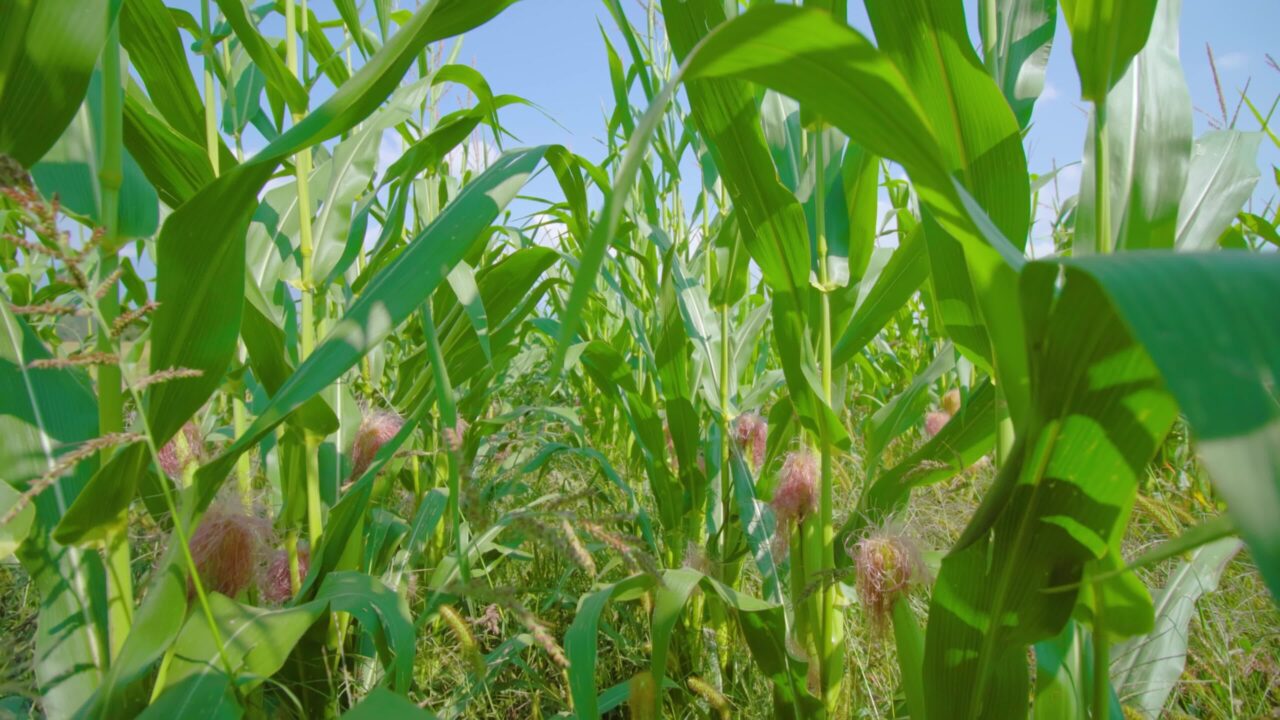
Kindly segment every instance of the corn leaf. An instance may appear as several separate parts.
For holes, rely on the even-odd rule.
[[[57,544],[49,535],[92,474],[95,463],[90,460],[79,464],[34,498],[35,516],[31,532],[18,549],[18,557],[42,597],[35,630],[33,669],[44,712],[54,718],[68,717],[97,689],[108,662],[105,568],[99,553]],[[0,293],[0,438],[0,462],[6,483],[20,484],[35,480],[57,467],[58,457],[98,435],[96,403],[88,377],[80,371],[66,368],[31,369],[27,363],[51,356],[33,331],[9,310],[9,298]]]
[[[1178,20],[1181,0],[1161,0],[1146,48],[1134,58],[1128,70],[1106,97],[1106,114],[1109,155],[1111,234],[1117,249],[1173,248],[1178,227],[1179,205],[1186,190],[1192,145],[1192,105],[1179,58]],[[1086,139],[1073,247],[1077,255],[1096,251],[1095,165],[1094,132],[1088,132]]]
[[[1196,549],[1189,559],[1180,563],[1156,597],[1156,627],[1150,635],[1136,638],[1113,651],[1114,662],[1111,671],[1111,679],[1126,704],[1137,709],[1146,718],[1158,718],[1185,667],[1190,624],[1195,612],[1195,606],[1200,597],[1215,590],[1226,566],[1243,546],[1236,538],[1224,538]]]
[[[1057,23],[1057,0],[998,0],[993,4],[979,3],[979,23],[983,33],[984,47],[992,51],[983,58],[986,67],[999,86],[1022,128],[1028,128],[1036,101],[1044,90],[1046,73]],[[986,36],[992,26],[995,30],[995,37]],[[995,19],[986,15],[993,8],[995,12]]]
[[[1083,99],[1094,102],[1104,102],[1108,93],[1123,76],[1134,56],[1140,52],[1147,42],[1157,7],[1157,0],[1062,0],[1064,18],[1071,32],[1073,56],[1080,79]]]
[[[105,0],[42,0],[38,2],[7,2],[0,6],[0,77],[0,153],[11,156],[24,166],[31,167],[52,147],[76,114],[86,93],[92,73],[121,3]]]
[[[1208,132],[1196,140],[1192,152],[1185,191],[1179,208],[1175,246],[1184,251],[1207,250],[1215,248],[1219,237],[1252,195],[1260,176],[1257,160],[1262,134],[1229,130]]]

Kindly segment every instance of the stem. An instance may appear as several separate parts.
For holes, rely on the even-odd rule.
[[[427,297],[423,304],[421,313],[428,356],[432,366],[437,392],[438,414],[442,428],[457,429],[457,415],[453,397],[453,390],[448,376],[433,317],[431,298]],[[444,450],[447,460],[449,492],[449,509],[457,555],[457,564],[460,580],[464,583],[469,580],[469,572],[462,534],[462,521],[460,509],[460,471],[457,453],[445,445]]]
[[[730,361],[729,310],[728,305],[723,305],[719,308],[721,337],[721,363],[720,394],[722,433],[720,474],[721,478],[722,524],[722,559],[727,559],[730,555],[730,538],[727,528],[730,516],[730,495],[732,487],[730,480],[730,443],[732,439],[732,429],[729,408],[730,399],[729,384]]]
[[[998,34],[997,0],[982,0],[982,33],[984,64],[989,71],[994,67]]]
[[[829,713],[834,713],[842,672],[842,659],[843,629],[836,616],[835,599],[835,584],[825,582],[835,568],[833,512],[833,449],[830,443],[830,433],[824,429],[821,444],[821,482],[819,508],[821,555],[819,559],[824,585],[821,595],[819,617],[821,643],[819,647],[822,675],[822,698]],[[824,403],[829,407],[833,406],[832,329],[829,287],[828,250],[825,223],[825,146],[823,130],[820,126],[816,134],[815,151],[816,190],[815,206],[821,317],[821,378]]]
[[[121,85],[123,76],[118,23],[112,23],[102,57],[103,101],[102,163],[99,170],[102,227],[105,233],[99,247],[99,283],[116,271],[119,236],[119,207],[123,165],[122,108]],[[109,532],[106,538],[106,550],[110,584],[108,599],[108,630],[111,659],[117,657],[132,626],[134,596],[127,526]],[[123,407],[122,374],[118,363],[99,366],[98,375],[99,409],[99,430],[103,435],[123,430]],[[104,352],[113,352],[112,323],[119,314],[118,287],[113,283],[99,302],[100,323],[95,339],[97,350]],[[101,459],[104,464],[110,456],[110,449],[102,451]]]
[[[732,515],[731,444],[733,440],[732,419],[730,413],[731,340],[730,331],[730,310],[727,295],[722,297],[718,310],[719,314],[721,343],[720,350],[720,377],[719,398],[721,410],[721,425],[720,494],[721,498],[720,559],[723,570],[722,581],[732,587],[736,586],[740,568],[739,563],[729,561],[738,540],[738,534],[731,531],[730,519]],[[716,634],[716,647],[720,662],[721,686],[732,677],[732,664],[733,656],[730,650],[732,639],[726,611],[717,611]],[[716,278],[715,271],[719,269],[721,283],[726,289],[729,279],[727,274],[728,268],[716,268],[714,261],[715,252],[713,247],[708,246],[709,264],[712,270],[710,278],[714,284]],[[707,196],[704,188],[703,196],[704,242],[709,242],[709,226]]]
[[[314,313],[316,300],[313,273],[313,242],[311,220],[312,207],[309,195],[309,177],[311,173],[311,159],[310,148],[298,152],[295,158],[296,181],[300,226],[299,248],[301,276],[300,360],[304,360],[314,351],[316,319]],[[318,453],[322,438],[308,430],[305,434],[305,460],[308,536],[312,548],[318,547],[323,524],[320,491]],[[286,0],[286,65],[291,74],[305,81],[305,75],[299,75],[297,14],[294,0]],[[292,117],[295,125],[302,119],[304,113],[295,110]],[[306,4],[303,0],[303,32],[306,33]]]
[[[1109,645],[1105,637],[1104,610],[1099,600],[1093,624],[1093,646],[1094,652],[1092,712],[1091,717],[1095,720],[1104,720],[1109,717],[1110,706],[1109,659]],[[1100,594],[1095,586],[1095,598],[1100,599]]]
[[[309,21],[308,0],[301,0],[300,4],[301,20],[300,37],[305,48],[308,39],[309,31]],[[310,55],[306,52],[302,52],[302,73],[299,77],[305,86],[310,75]]]
[[[215,177],[220,174],[219,161],[219,142],[216,117],[216,87],[214,83],[212,70],[213,54],[209,0],[202,0],[202,29],[205,48],[204,64],[206,149]],[[252,500],[252,474],[249,454],[242,454],[236,461],[237,486],[243,501],[248,508]],[[242,436],[248,427],[244,388],[239,388],[231,398],[234,432],[236,437]],[[222,63],[225,76],[228,80],[227,100],[234,115],[236,105],[235,90],[231,85],[232,69],[229,44],[223,43],[222,48]],[[242,341],[237,340],[237,358],[242,365],[245,361],[245,352]],[[240,135],[236,134],[237,156],[241,147]],[[180,433],[179,438],[186,437]]]
[[[209,0],[202,0],[201,15],[204,96],[205,102],[205,127],[207,152],[215,177],[219,174],[218,134],[216,116],[216,92],[213,65],[213,44]]]
[[[1016,440],[1016,435],[1012,419],[1008,411],[1007,401],[1001,385],[996,385],[997,407],[996,466],[1002,468],[1009,458]]]
[[[1095,102],[1094,135],[1094,156],[1096,171],[1095,177],[1096,249],[1099,254],[1109,254],[1113,251],[1111,232],[1109,178],[1109,170],[1106,98]]]

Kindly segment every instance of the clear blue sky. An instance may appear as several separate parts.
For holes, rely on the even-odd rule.
[[[545,108],[564,128],[530,110],[514,108],[504,114],[504,121],[527,143],[560,142],[589,157],[598,157],[603,108],[612,106],[612,94],[598,20],[622,48],[602,0],[521,0],[496,19],[466,36],[460,58],[484,73],[496,92],[517,92]],[[1280,72],[1266,65],[1265,52],[1280,59],[1276,31],[1280,26],[1280,0],[1184,0],[1181,23],[1182,59],[1196,112],[1195,129],[1197,135],[1211,127],[1205,113],[1218,118],[1221,114],[1204,46],[1212,45],[1229,112],[1233,114],[1240,91],[1252,77],[1249,94],[1256,104],[1267,105],[1280,93]],[[1072,60],[1069,33],[1060,20],[1049,67],[1046,91],[1037,106],[1027,144],[1030,168],[1035,173],[1079,159],[1082,153],[1087,121]],[[1280,164],[1280,153],[1264,141],[1260,165],[1264,172],[1255,201],[1266,202],[1277,190],[1269,167]],[[861,1],[851,0],[850,23],[856,28],[872,36]],[[1072,168],[1061,175],[1063,190],[1073,193],[1079,173]],[[638,21],[643,17],[641,0],[622,0]],[[1258,128],[1245,107],[1237,127],[1250,130]],[[976,0],[966,0],[974,33]]]
[[[480,69],[496,93],[516,93],[539,105],[553,120],[530,108],[512,107],[503,111],[503,121],[526,145],[559,143],[595,161],[603,156],[600,137],[612,95],[600,25],[610,34],[621,53],[623,46],[603,0],[520,0],[491,22],[464,37],[458,61]],[[1196,135],[1210,128],[1209,116],[1222,116],[1204,47],[1213,46],[1229,112],[1234,112],[1239,92],[1251,78],[1250,97],[1260,106],[1269,106],[1280,92],[1280,73],[1266,64],[1265,52],[1280,56],[1274,37],[1280,22],[1280,0],[1183,0],[1181,31],[1183,65],[1194,104]],[[1037,105],[1027,145],[1031,171],[1039,172],[1080,159],[1087,121],[1070,52],[1070,37],[1063,22],[1059,22],[1044,95]],[[1254,203],[1265,203],[1277,194],[1270,167],[1280,164],[1280,153],[1266,141],[1259,161],[1263,174]],[[860,1],[851,1],[850,24],[871,36],[871,31]],[[623,0],[623,5],[643,32],[645,0]],[[1072,194],[1078,181],[1078,166],[1061,173],[1060,182],[1064,193]],[[313,0],[310,7],[326,20],[338,17],[329,0]],[[539,178],[530,191],[552,197],[557,193],[551,178]],[[1240,114],[1239,129],[1258,128],[1246,107]],[[277,16],[262,29],[268,35],[284,34]],[[198,14],[198,0],[178,0],[175,4]],[[973,34],[976,0],[965,0]],[[690,192],[696,192],[696,175],[690,170]],[[414,0],[399,0],[399,7],[415,8]],[[366,14],[372,15],[372,2],[365,0]],[[249,150],[261,144],[249,141]]]

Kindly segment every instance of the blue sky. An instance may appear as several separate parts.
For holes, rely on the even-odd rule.
[[[622,52],[623,44],[602,0],[521,0],[492,21],[464,37],[458,60],[481,70],[496,93],[516,93],[535,103],[545,112],[514,106],[503,111],[503,123],[526,145],[560,143],[596,162],[604,156],[600,136],[613,98],[600,28],[601,24]],[[1280,54],[1272,39],[1280,21],[1280,0],[1183,0],[1180,41],[1183,63],[1194,106],[1196,135],[1210,128],[1210,117],[1220,118],[1221,112],[1209,67],[1205,44],[1212,45],[1229,112],[1233,114],[1240,92],[1251,78],[1249,93],[1254,102],[1266,108],[1280,93],[1280,72],[1267,65],[1265,53]],[[1077,161],[1083,152],[1087,118],[1072,60],[1069,34],[1060,20],[1049,67],[1045,93],[1037,105],[1027,143],[1029,166],[1034,173]],[[1260,206],[1277,195],[1270,167],[1280,164],[1280,152],[1265,141],[1259,161],[1263,174],[1254,202]],[[860,2],[852,0],[850,23],[871,37],[870,26]],[[1074,193],[1079,173],[1078,165],[1061,173],[1058,184],[1065,195]],[[643,33],[645,0],[623,0],[624,6]],[[552,178],[538,178],[529,190],[535,195],[556,196]],[[329,0],[313,0],[310,7],[325,20],[338,17]],[[1241,111],[1238,129],[1252,130],[1258,127],[1246,108]],[[284,34],[277,15],[262,30],[271,36]],[[690,194],[697,191],[691,158],[685,158]],[[198,0],[179,0],[175,4],[198,14]],[[965,0],[973,30],[977,0]],[[389,138],[383,154],[393,155],[397,148]],[[312,101],[316,105],[328,91],[322,87]],[[249,138],[245,146],[251,151],[262,145]],[[398,6],[414,8],[414,0],[399,0]],[[366,0],[367,14],[372,15],[372,3]]]
[[[601,156],[599,140],[605,109],[612,106],[612,93],[597,21],[610,31],[614,26],[602,0],[523,0],[465,38],[460,58],[483,72],[496,92],[517,92],[542,106],[563,128],[531,110],[514,108],[504,114],[504,120],[525,143],[559,142],[590,158]],[[1211,128],[1206,113],[1218,119],[1221,115],[1205,48],[1207,42],[1213,49],[1229,112],[1233,114],[1240,91],[1252,77],[1249,93],[1255,103],[1268,105],[1280,92],[1280,73],[1266,65],[1265,52],[1280,58],[1274,30],[1280,26],[1280,0],[1184,0],[1181,23],[1181,55],[1194,106],[1196,135]],[[1080,159],[1087,127],[1086,108],[1081,102],[1066,24],[1060,20],[1049,66],[1046,91],[1037,105],[1027,144],[1029,166],[1036,173]],[[1280,164],[1280,154],[1266,141],[1259,161],[1264,173],[1254,202],[1264,203],[1276,194],[1269,167]],[[860,1],[850,1],[850,23],[869,36],[873,35]],[[1078,180],[1078,166],[1059,175],[1062,191],[1073,194]],[[1238,129],[1258,129],[1247,108],[1242,109]],[[637,22],[643,17],[641,0],[624,0],[624,7],[635,12]],[[966,0],[974,28],[976,0]],[[615,46],[622,47],[614,31]]]

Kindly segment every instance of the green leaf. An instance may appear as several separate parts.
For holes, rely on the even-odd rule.
[[[420,50],[446,32],[471,27],[460,21],[461,17],[483,22],[497,12],[506,0],[464,4],[454,0],[425,5],[404,28],[347,83],[318,108],[249,161],[225,174],[168,216],[159,237],[156,299],[160,305],[153,318],[150,362],[154,372],[177,367],[199,370],[202,376],[175,380],[156,386],[147,397],[148,422],[157,444],[164,444],[220,384],[234,354],[242,316],[245,263],[245,234],[260,190],[283,159],[308,146],[346,130],[370,114],[395,87]],[[141,445],[135,445],[117,454],[92,481],[73,517],[58,532],[64,543],[88,539],[95,529],[115,520],[127,508],[147,457]],[[382,301],[366,292],[351,310],[366,321],[376,314],[375,334],[391,332],[379,323],[387,318],[374,305]],[[290,411],[328,384],[328,380],[296,400]],[[339,325],[335,333],[359,332],[363,335],[368,328]],[[257,427],[272,427],[289,411],[266,422],[259,416]],[[345,341],[330,341],[322,358]],[[241,443],[235,453],[243,452],[249,443]],[[274,397],[272,410],[284,404]],[[407,280],[402,269],[398,281]]]
[[[1280,514],[1280,407],[1276,403],[1272,378],[1280,376],[1280,329],[1269,309],[1280,303],[1280,258],[1264,254],[1216,253],[1187,255],[1147,254],[1107,262],[1093,259],[1073,261],[1067,265],[1094,278],[1104,287],[1112,304],[1150,354],[1190,424],[1201,457],[1274,597],[1280,598],[1280,534],[1273,519]]]
[[[690,568],[667,570],[662,577],[662,581],[657,590],[651,623],[651,673],[658,688],[665,688],[667,657],[672,634],[688,600],[703,578],[702,573]],[[657,705],[662,706],[662,694],[657,698]]]
[[[10,155],[25,167],[33,166],[53,145],[79,109],[119,4],[105,0],[43,0],[39,2],[6,2],[0,9],[0,69],[0,154]]]
[[[369,37],[365,35],[365,30],[355,0],[335,0],[334,4],[352,40],[366,58],[373,52],[372,45]]]
[[[882,453],[890,441],[917,423],[922,416],[928,398],[927,389],[954,368],[956,357],[954,349],[948,342],[940,348],[932,362],[914,378],[904,390],[886,403],[867,421],[866,438],[866,458],[869,468],[878,467]]]
[[[994,448],[997,419],[995,410],[996,398],[995,388],[988,379],[972,390],[962,408],[935,436],[892,468],[877,476],[860,501],[860,508],[841,531],[842,536],[856,536],[860,527],[878,522],[906,505],[909,494],[913,488],[945,481],[968,468]]]
[[[18,549],[19,559],[41,596],[34,641],[33,670],[45,713],[52,717],[67,717],[97,689],[108,661],[105,570],[100,553],[59,545],[50,538],[51,532],[93,472],[95,461],[89,460],[79,464],[34,498],[35,517],[30,533]],[[0,438],[0,466],[5,467],[5,489],[11,491],[8,484],[32,482],[56,467],[59,457],[98,435],[96,402],[89,378],[79,370],[63,368],[31,369],[27,363],[51,356],[33,331],[9,310],[9,298],[0,293]]]
[[[823,404],[806,374],[806,367],[812,368],[815,362],[806,334],[806,314],[809,303],[810,237],[803,207],[789,189],[779,182],[761,125],[755,100],[749,85],[735,79],[692,80],[685,82],[694,119],[705,138],[732,199],[746,248],[771,290],[775,343],[799,417],[812,432],[829,435],[838,445],[847,443],[842,426],[832,411]],[[668,34],[677,57],[684,60],[709,29],[724,21],[723,4],[709,0],[682,2],[668,0],[662,4]]]
[[[362,700],[341,716],[345,720],[385,720],[392,718],[407,720],[435,720],[437,716],[415,704],[402,695],[380,687],[374,689]]]
[[[665,674],[665,654],[669,641],[665,634],[669,633],[694,587],[700,586],[733,611],[754,659],[761,669],[774,683],[774,716],[789,719],[811,717],[821,706],[820,701],[809,695],[805,687],[807,671],[804,664],[790,657],[785,647],[785,613],[782,607],[743,595],[723,584],[692,569],[682,568],[665,572],[661,580],[662,613],[658,614],[656,606],[652,630],[654,675]],[[577,613],[565,637],[565,650],[570,662],[569,681],[576,717],[599,718],[595,678],[598,632],[601,615],[613,599],[630,599],[653,586],[656,578],[646,575],[636,575],[583,596],[579,602]]]
[[[1116,551],[1134,502],[1138,480],[1172,424],[1176,409],[1153,362],[1112,307],[1102,287],[1071,264],[1033,263],[1024,270],[1021,287],[1032,354],[1034,402],[1030,425],[1021,428],[1013,451],[968,527],[943,561],[932,598],[926,643],[929,718],[1023,717],[1028,693],[1024,647],[1056,635],[1071,615],[1079,591],[1047,593],[1043,590],[1081,579],[1088,564]],[[1054,292],[1054,284],[1064,264],[1068,269],[1061,290]],[[1099,259],[1119,262],[1125,255]]]
[[[0,526],[0,560],[7,560],[27,537],[31,530],[36,512],[34,505],[27,504],[12,519]],[[0,483],[0,515],[6,516],[15,509],[22,500],[22,494],[13,488],[7,483]]]
[[[165,678],[165,686],[158,699],[171,708],[188,708],[183,717],[220,717],[222,706],[205,700],[218,685],[229,689],[223,658],[237,673],[234,683],[243,691],[251,690],[277,673],[284,665],[293,650],[310,628],[330,611],[351,613],[366,631],[379,638],[377,643],[387,665],[394,668],[393,684],[404,689],[412,665],[413,631],[406,604],[399,596],[376,579],[362,573],[344,572],[329,574],[314,600],[296,606],[268,609],[242,604],[216,593],[209,595],[210,606],[222,643],[220,648],[203,613],[191,614],[174,644],[175,650]]]
[[[191,676],[150,703],[137,717],[141,720],[163,720],[176,717],[203,718],[207,720],[240,720],[243,716],[243,710],[232,697],[230,681],[224,673],[215,672]]]
[[[182,136],[154,112],[135,83],[129,82],[126,89],[123,114],[124,124],[123,132],[125,145],[166,205],[175,208],[190,199],[204,186],[213,181],[214,174],[203,146]]]
[[[1019,125],[991,77],[984,71],[969,42],[962,2],[929,0],[872,0],[866,5],[881,50],[901,68],[937,137],[941,160],[1003,236],[1019,249],[1025,246],[1030,220],[1030,187]],[[924,212],[924,227],[938,302],[934,305],[957,346],[972,358],[991,367],[1006,397],[1011,415],[1017,423],[1027,415],[1027,364],[1023,326],[1015,286],[1020,260],[1012,262],[984,242],[945,227],[931,204]],[[980,319],[981,330],[965,332],[965,326]],[[928,182],[907,166],[917,186]]]
[[[214,677],[224,686],[229,686],[220,651],[237,674],[235,682],[243,691],[250,691],[279,671],[300,639],[321,616],[325,608],[323,603],[315,602],[296,607],[262,608],[242,604],[215,592],[209,596],[210,608],[223,644],[220,648],[203,613],[197,612],[189,616],[174,644],[175,650],[158,700],[188,707],[189,717],[217,717],[217,709],[199,703]]]
[[[893,253],[888,262],[875,278],[867,295],[856,308],[852,318],[833,348],[833,363],[839,368],[861,353],[864,348],[915,294],[929,274],[929,260],[922,230],[918,227],[905,235],[900,245]]]
[[[777,526],[773,513],[766,503],[757,498],[753,479],[738,447],[733,445],[730,457],[730,471],[733,483],[733,495],[738,508],[738,518],[745,535],[757,568],[760,572],[764,598],[767,602],[782,603],[785,572],[778,565],[775,559],[772,544]]]
[[[1072,50],[1080,80],[1083,99],[1101,103],[1127,70],[1133,57],[1139,53],[1147,42],[1156,10],[1157,0],[1062,0],[1063,13],[1072,36]]]
[[[59,140],[31,170],[32,179],[45,197],[58,197],[62,207],[71,212],[83,216],[97,226],[103,223],[101,203],[102,190],[99,179],[102,148],[101,74],[94,73],[87,100]],[[128,151],[123,154],[123,176],[118,198],[118,235],[122,238],[148,237],[154,233],[158,225],[158,196]]]
[[[722,219],[717,228],[714,238],[717,275],[710,294],[710,302],[717,307],[723,307],[735,305],[747,292],[749,269],[749,257],[744,247],[736,215],[732,213]]]
[[[1173,248],[1178,227],[1179,205],[1186,189],[1192,146],[1192,104],[1179,57],[1178,18],[1182,0],[1161,0],[1148,43],[1106,98],[1106,131],[1108,135],[1111,227],[1116,249]],[[1096,252],[1094,132],[1089,130],[1086,139],[1073,246],[1076,255]]]
[[[925,718],[925,693],[923,676],[924,654],[924,635],[906,597],[894,600],[892,610],[892,619],[902,686],[906,699],[911,718]]]
[[[464,309],[486,360],[492,363],[492,352],[489,333],[489,319],[476,280],[475,274],[471,267],[464,262],[459,262],[449,273],[446,279],[455,296]]]
[[[649,588],[655,580],[647,575],[637,575],[581,597],[572,623],[566,632],[564,644],[569,663],[568,678],[575,714],[579,718],[585,720],[596,720],[600,715],[597,709],[597,697],[595,677],[597,653],[597,637],[601,614],[614,597]]]
[[[331,611],[348,613],[360,622],[363,631],[372,635],[382,663],[388,674],[390,686],[402,692],[408,691],[412,680],[416,637],[406,601],[401,595],[375,578],[358,572],[338,572],[328,575],[315,596],[315,602],[325,603]]]
[[[1035,103],[1045,88],[1045,78],[1057,22],[1057,0],[997,0],[994,4],[995,18],[987,18],[987,11],[993,7],[990,3],[979,3],[979,24],[983,31],[984,46],[993,51],[984,58],[986,67],[999,86],[1022,128],[1027,128],[1030,123]],[[988,27],[995,27],[995,38],[987,37]]]
[[[1280,249],[1280,232],[1277,231],[1276,225],[1257,215],[1245,212],[1240,212],[1238,218],[1242,225],[1254,234],[1270,243]]]
[[[1180,535],[1160,543],[1148,549],[1122,567],[1115,567],[1103,573],[1096,573],[1081,582],[1048,590],[1050,592],[1066,590],[1107,579],[1111,576],[1129,572],[1137,569],[1149,567],[1174,557],[1189,553],[1211,542],[1235,535],[1238,531],[1234,522],[1229,515],[1220,515],[1204,521],[1187,529]]]
[[[271,307],[256,284],[246,277],[244,315],[241,327],[241,334],[254,376],[268,393],[274,395],[295,370],[285,351],[285,335]],[[322,397],[314,397],[297,410],[296,417],[300,425],[323,435],[327,435],[339,429],[338,417]]]
[[[352,223],[353,204],[369,185],[379,153],[384,131],[408,120],[425,100],[432,79],[423,79],[398,89],[379,110],[334,148],[332,157],[328,161],[328,185],[315,197],[320,209],[312,218],[314,252],[311,282],[317,282],[329,276],[346,249],[349,229]]]
[[[212,168],[208,161],[204,121],[204,102],[192,76],[180,34],[173,15],[162,0],[129,0],[123,4],[120,15],[120,42],[128,53],[130,65],[146,87],[148,96],[161,118],[177,135],[193,144],[200,152],[191,160],[201,165],[202,177],[212,181]],[[220,168],[224,171],[236,165],[236,160],[220,138],[218,142]],[[137,143],[126,134],[126,143],[132,152],[137,152]],[[176,207],[182,202],[170,202],[170,207]],[[184,202],[190,195],[180,198]]]
[[[347,130],[373,112],[396,87],[420,53],[431,42],[466,31],[492,18],[513,0],[435,0],[419,9],[394,37],[323,104],[248,162],[225,174],[169,216],[160,235],[157,298],[161,303],[152,327],[152,367],[186,367],[205,371],[201,378],[166,382],[150,395],[147,411],[157,443],[165,442],[217,387],[234,353],[240,325],[245,271],[245,236],[258,193],[282,159],[303,148]],[[100,713],[105,707],[128,714],[123,695],[158,660],[180,629],[181,617],[174,618],[173,608],[184,605],[185,572],[173,551],[167,553],[135,618],[133,629],[87,713]],[[122,474],[97,475],[95,502],[118,503],[117,496],[131,494],[136,475]],[[287,413],[278,412],[288,402],[292,409],[329,383],[309,392],[287,384],[273,400],[272,423],[278,423]],[[197,517],[212,496],[185,496],[182,514],[188,521]],[[201,488],[215,490],[225,477],[225,471],[213,481],[207,473]],[[317,377],[300,369],[293,375],[314,381]],[[367,291],[361,312],[372,315]],[[252,442],[242,442],[235,452],[243,452]],[[356,329],[340,325],[338,332]],[[116,471],[137,469],[125,465]]]
[[[255,23],[250,19],[243,0],[216,0],[226,21],[230,24],[241,45],[264,75],[268,84],[283,97],[293,112],[300,113],[306,110],[308,99],[307,91],[288,69],[282,59],[258,32]]]
[[[848,216],[847,260],[849,282],[859,282],[863,278],[875,249],[878,211],[878,186],[877,177],[880,166],[880,159],[854,142],[848,142],[841,167],[842,177],[842,188],[845,194],[844,201]]]
[[[1149,636],[1137,638],[1112,650],[1111,680],[1130,707],[1135,707],[1145,718],[1161,717],[1167,700],[1183,672],[1186,660],[1190,623],[1195,614],[1195,604],[1203,594],[1215,591],[1226,566],[1243,546],[1236,538],[1224,538],[1197,549],[1190,559],[1179,564],[1155,599],[1157,624]]]
[[[797,99],[875,154],[905,165],[921,198],[939,224],[961,244],[974,286],[985,301],[984,321],[995,333],[1003,362],[999,374],[1015,420],[1024,415],[1027,391],[1024,345],[1016,297],[1008,297],[1013,277],[1024,262],[1020,251],[987,223],[980,227],[974,219],[980,204],[961,197],[965,187],[953,181],[949,168],[958,149],[942,150],[922,106],[897,68],[861,35],[822,12],[765,3],[714,29],[687,59],[676,81],[713,77],[751,79]],[[990,102],[976,96],[965,103],[989,115],[973,139],[979,152],[967,174],[980,180],[984,194],[991,193],[991,206],[1012,219],[1010,226],[1022,225],[1029,213],[1026,192],[999,193],[1000,188],[1021,182],[1010,171],[1023,155],[1016,125],[1002,101]],[[675,88],[669,84],[646,113],[630,142],[597,226],[586,244],[568,310],[579,311],[596,278],[609,241],[621,217],[622,204],[639,170],[644,150]],[[774,302],[775,327],[783,359],[803,371],[801,334],[793,329],[796,313],[779,307],[780,294]],[[965,76],[966,86],[1000,93],[978,67]],[[562,327],[556,356],[562,356],[575,328],[572,311]],[[719,108],[720,118],[735,117],[726,108]],[[788,382],[797,399],[800,381]],[[1025,243],[1025,228],[1013,238]],[[782,277],[782,265],[776,261],[774,273]],[[946,31],[955,36],[955,28],[948,24]],[[971,52],[964,63],[975,63]]]
[[[1280,259],[1246,254],[1178,255],[1167,253],[1134,253],[1028,265],[1021,285],[1036,354],[1037,413],[1033,425],[1023,432],[997,483],[944,563],[934,592],[928,638],[928,677],[940,679],[930,690],[930,716],[971,717],[980,712],[1016,713],[1021,704],[1021,646],[1055,636],[1072,610],[1075,593],[1041,592],[1080,580],[1086,564],[1117,552],[1119,535],[1130,511],[1136,480],[1171,424],[1174,397],[1191,424],[1201,456],[1275,594],[1280,541],[1271,518],[1280,512],[1280,461],[1275,452],[1280,413],[1266,383],[1280,365],[1280,331],[1264,309],[1280,301]]]
[[[266,84],[266,78],[246,53],[236,52],[233,57],[232,64],[229,74],[223,82],[224,94],[221,111],[221,130],[224,134],[233,135],[243,134],[245,130],[261,113],[260,102],[261,96]],[[274,135],[266,134],[268,139],[274,139]]]
[[[1094,662],[1093,640],[1087,629],[1071,620],[1055,638],[1035,644],[1036,672],[1036,684],[1033,717],[1037,720],[1059,720],[1063,718],[1087,718],[1092,707]],[[1107,720],[1123,720],[1125,716],[1113,688]]]
[[[1261,133],[1248,133],[1229,130],[1208,132],[1196,140],[1192,153],[1185,192],[1178,211],[1176,247],[1185,251],[1214,249],[1219,237],[1252,195],[1260,176],[1257,158],[1262,137]]]
[[[374,279],[312,353],[293,373],[241,437],[197,474],[201,506],[212,499],[234,460],[306,401],[329,385],[402,323],[443,280],[449,269],[461,260],[479,235],[528,180],[546,148],[509,152],[463,188],[462,193],[391,262]]]

